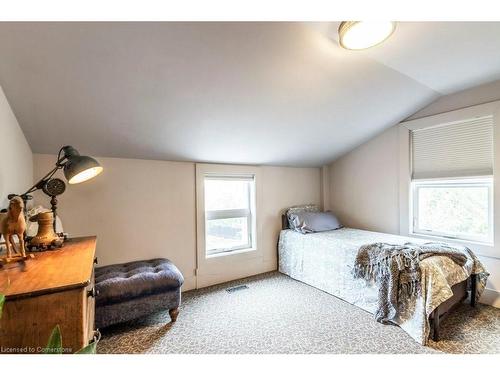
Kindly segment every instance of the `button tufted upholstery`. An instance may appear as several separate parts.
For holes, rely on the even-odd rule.
[[[139,261],[96,268],[95,273],[95,286],[98,293],[96,297],[96,307],[129,301],[136,298],[149,296],[172,291],[179,291],[184,281],[182,274],[173,263],[166,259],[151,259],[153,260]]]

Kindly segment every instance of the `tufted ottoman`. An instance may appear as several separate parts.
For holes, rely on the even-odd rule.
[[[175,265],[166,259],[153,259],[144,261],[139,261],[96,268],[95,273],[96,302],[95,317],[95,324],[97,328],[101,328],[140,317],[164,309],[168,309],[172,322],[176,322],[181,299],[180,289],[185,279]]]

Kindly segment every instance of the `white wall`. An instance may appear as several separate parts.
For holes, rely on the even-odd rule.
[[[33,175],[33,159],[31,150],[13,112],[1,87],[0,88],[0,185],[0,208],[4,208],[8,205],[7,195],[11,193],[23,193],[31,187]]]
[[[371,140],[365,143],[337,160],[329,166],[330,182],[330,208],[339,218],[344,225],[352,227],[397,234],[399,233],[399,140],[397,127],[392,127]]]
[[[453,94],[442,96],[429,105],[410,116],[407,120],[411,120],[429,116],[454,110],[480,104],[500,100],[500,79],[489,83],[467,89]]]
[[[265,249],[264,262],[272,264],[277,270],[277,244],[279,233],[281,229],[281,212],[288,207],[301,204],[312,203],[319,205],[321,204],[321,199],[320,195],[321,189],[320,185],[321,181],[319,168],[298,168],[276,167],[262,167],[263,193],[262,208],[263,206],[262,219],[263,228],[262,237],[262,243]]]
[[[367,142],[346,154],[329,165],[330,181],[330,203],[333,211],[345,225],[357,228],[396,234],[400,234],[399,171],[400,166],[399,127],[395,125]],[[434,103],[409,118],[413,119],[418,118],[500,99],[500,81],[491,83],[440,98]],[[500,242],[495,245],[497,256],[493,257],[479,257],[491,274],[482,301],[500,307]]]
[[[190,162],[177,162],[108,158],[98,158],[105,171],[95,179],[78,185],[68,185],[66,191],[59,199],[59,213],[66,231],[72,236],[98,235],[97,254],[101,265],[158,257],[170,258],[179,268],[186,278],[184,290],[195,288],[196,250],[195,164]],[[277,269],[277,254],[276,245],[280,227],[280,211],[288,206],[305,203],[320,203],[320,168],[262,167],[263,188],[262,221],[263,226],[262,243],[264,254],[262,266],[252,272],[259,273]],[[39,179],[50,168],[56,159],[55,155],[34,154],[34,176]],[[39,192],[36,200],[49,207],[48,198]]]

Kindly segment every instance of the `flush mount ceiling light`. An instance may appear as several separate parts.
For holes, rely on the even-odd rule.
[[[387,21],[383,22],[369,21],[345,21],[340,24],[338,31],[340,44],[343,48],[353,50],[359,50],[366,49],[379,44],[386,40],[395,31],[396,22]]]

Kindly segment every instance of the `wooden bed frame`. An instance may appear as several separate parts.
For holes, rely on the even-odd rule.
[[[476,307],[476,297],[477,277],[473,273],[469,278],[459,283],[452,286],[453,296],[436,307],[434,311],[430,315],[429,319],[431,328],[432,339],[435,341],[439,341],[440,337],[440,322],[455,308],[470,296],[470,303],[472,307]],[[289,229],[288,221],[286,215],[281,215],[282,229],[283,230]],[[468,291],[468,285],[470,285],[470,294]]]

